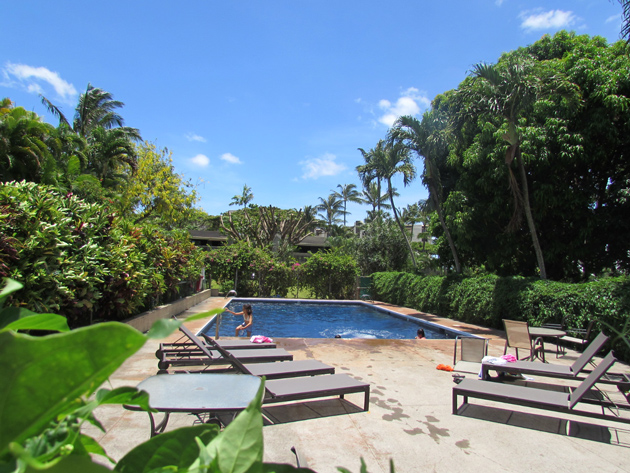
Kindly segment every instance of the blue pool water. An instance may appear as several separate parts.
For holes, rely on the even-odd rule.
[[[423,328],[428,339],[454,338],[458,335],[468,335],[433,324],[397,314],[362,303],[327,302],[323,301],[317,302],[290,300],[233,299],[227,308],[235,312],[240,312],[244,303],[252,304],[254,323],[251,335],[263,335],[273,338],[334,338],[337,334],[344,338],[407,339],[415,338],[418,328]],[[243,322],[243,316],[234,316],[226,312],[221,315],[219,330],[219,336],[234,336],[234,329]],[[215,336],[216,330],[213,320],[202,331],[211,336]]]

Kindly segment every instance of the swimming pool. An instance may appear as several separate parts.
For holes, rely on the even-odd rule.
[[[239,298],[231,301],[226,307],[235,312],[240,312],[244,303],[252,304],[254,321],[252,335],[263,335],[273,338],[334,338],[338,335],[342,338],[405,339],[414,339],[418,328],[423,328],[428,339],[453,339],[457,336],[472,336],[472,335],[408,316],[383,308],[362,302],[348,301],[320,301],[289,299],[251,299]],[[220,315],[219,336],[234,336],[234,329],[243,322],[243,316],[234,316],[226,312]],[[201,331],[211,336],[216,334],[216,316]]]

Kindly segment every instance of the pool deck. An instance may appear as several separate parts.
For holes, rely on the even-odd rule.
[[[525,472],[547,470],[579,472],[611,472],[630,471],[630,425],[602,420],[588,419],[517,407],[480,400],[460,410],[460,416],[451,414],[452,373],[436,370],[438,364],[453,364],[453,340],[305,339],[276,339],[277,344],[293,353],[295,359],[316,359],[336,367],[337,373],[346,373],[371,384],[370,408],[368,412],[359,412],[363,395],[347,395],[345,400],[333,399],[317,400],[265,407],[263,413],[275,423],[264,427],[265,461],[295,465],[295,457],[289,449],[294,445],[307,460],[309,468],[321,473],[337,472],[338,465],[358,473],[362,457],[371,473],[389,473],[389,461],[393,458],[397,472],[437,471]],[[98,440],[110,456],[118,460],[132,448],[149,439],[149,420],[146,413],[125,410],[119,406],[102,406],[95,414],[108,431],[104,434],[90,427],[85,432]],[[106,387],[133,386],[157,372],[156,352],[158,341],[149,342],[114,373]],[[375,302],[391,309],[449,327],[490,338],[490,355],[502,355],[504,345],[503,332],[473,326],[407,309]],[[184,312],[183,317],[225,305],[227,299],[214,297]],[[554,344],[547,347],[548,362],[571,364],[578,354],[571,351],[556,360]],[[168,430],[193,424],[193,416],[172,414]],[[193,332],[202,328],[208,320],[198,320],[186,324]],[[630,367],[617,363],[614,371],[630,371]],[[167,340],[173,340],[179,336],[174,334]]]

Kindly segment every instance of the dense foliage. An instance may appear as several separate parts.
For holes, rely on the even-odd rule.
[[[614,338],[613,345],[619,357],[630,361],[630,347],[620,339],[622,327],[626,326],[630,317],[630,277],[619,277],[576,284],[540,280],[536,278],[486,276],[466,277],[453,275],[444,277],[440,276],[423,277],[408,273],[392,272],[388,273],[377,273],[372,276],[372,292],[375,299],[474,324],[503,330],[502,319],[523,320],[536,327],[546,323],[566,323],[568,327],[584,329],[594,319],[597,331],[602,330]]]
[[[468,267],[482,266],[501,275],[539,275],[530,228],[520,213],[525,205],[522,184],[519,193],[510,184],[527,182],[532,214],[549,277],[553,279],[582,279],[605,272],[626,272],[630,267],[630,241],[625,237],[630,229],[630,168],[627,157],[630,150],[630,60],[625,42],[608,45],[604,39],[559,32],[553,37],[546,36],[532,45],[503,55],[494,67],[495,79],[510,88],[489,90],[487,81],[470,76],[455,90],[434,99],[433,108],[449,116],[455,125],[447,159],[437,162],[442,178],[445,208],[458,252]],[[520,108],[520,114],[509,119],[500,111],[511,104]],[[441,259],[449,260],[451,253],[444,240],[439,240]],[[514,102],[516,88],[531,91],[521,93],[519,102]],[[522,174],[516,166],[520,158],[526,174]],[[434,225],[435,234],[441,235],[441,227]],[[518,147],[510,146],[512,134]]]
[[[285,297],[289,289],[294,283],[291,268],[291,264],[280,260],[269,251],[262,248],[256,248],[246,242],[242,241],[229,245],[219,247],[206,256],[206,272],[212,279],[220,282],[224,293],[234,289],[240,297],[259,297],[280,296]]]
[[[354,299],[357,285],[357,276],[359,276],[359,270],[356,262],[353,257],[335,249],[325,251],[321,251],[316,253],[306,260],[299,268],[302,285],[309,287],[312,293],[316,298],[327,299]]]
[[[362,231],[362,236],[356,240],[356,247],[355,252],[358,265],[363,275],[368,275],[375,272],[390,271],[400,271],[406,269],[409,255],[405,238],[401,233],[395,222],[390,219],[377,219],[361,227]]]
[[[26,182],[0,184],[0,275],[22,281],[25,287],[12,301],[13,305],[26,307],[39,312],[57,312],[67,317],[71,326],[87,325],[94,320],[119,320],[152,307],[181,293],[184,284],[190,286],[198,281],[202,265],[202,254],[189,241],[186,233],[168,233],[149,225],[137,225],[115,215],[106,205],[86,202],[71,194],[61,195],[49,187]]]

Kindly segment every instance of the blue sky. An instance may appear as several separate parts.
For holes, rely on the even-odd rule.
[[[370,149],[384,136],[394,119],[401,114],[422,115],[436,95],[457,87],[477,62],[496,62],[501,53],[531,44],[545,34],[563,29],[605,37],[610,43],[619,39],[622,9],[616,0],[535,1],[495,0],[406,1],[344,0],[245,1],[197,0],[177,1],[111,0],[107,2],[24,0],[2,4],[3,40],[0,44],[0,97],[7,97],[56,125],[56,119],[48,115],[39,98],[40,92],[71,117],[78,98],[88,84],[107,90],[126,105],[121,112],[128,125],[139,129],[144,139],[172,151],[176,171],[197,184],[201,199],[198,205],[213,216],[228,210],[232,196],[240,194],[245,183],[252,188],[255,204],[294,208],[316,204],[339,184],[360,183],[354,168],[364,161],[356,148]],[[419,179],[406,188],[398,181],[398,208],[428,196]],[[349,205],[349,221],[364,219],[367,206]]]

